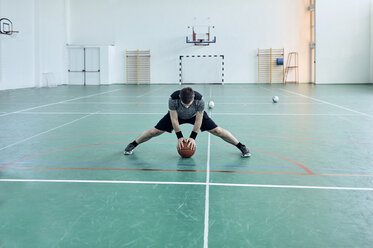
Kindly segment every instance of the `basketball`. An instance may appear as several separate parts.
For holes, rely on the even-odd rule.
[[[213,107],[215,106],[213,101],[209,101],[208,105],[209,109],[215,108]]]
[[[182,145],[182,148],[181,149],[177,149],[179,154],[182,158],[188,158],[192,156],[195,152],[195,150],[192,150],[192,149],[188,147],[188,143],[185,140]]]

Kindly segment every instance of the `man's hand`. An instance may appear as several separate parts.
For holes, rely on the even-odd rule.
[[[185,139],[183,138],[179,138],[177,142],[177,149],[180,150],[183,146],[183,142],[185,142]]]
[[[193,150],[197,149],[196,148],[196,143],[194,139],[193,138],[189,138],[186,140],[188,144],[188,147],[192,149]]]

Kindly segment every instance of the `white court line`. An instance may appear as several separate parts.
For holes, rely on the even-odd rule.
[[[91,114],[91,112],[24,112],[16,114],[31,114],[38,115],[36,114],[45,115],[72,115],[76,114],[78,115]],[[168,112],[156,113],[139,113],[135,112],[131,113],[127,112],[99,112],[94,114],[99,115],[164,115]]]
[[[208,242],[209,222],[209,196],[210,176],[210,149],[211,139],[211,135],[212,134],[208,133],[208,139],[207,158],[207,169],[206,182],[205,201],[205,210],[204,229],[204,248],[207,248],[208,246]]]
[[[262,103],[254,102],[238,102],[236,103],[217,103],[217,105],[272,105],[275,103],[271,102],[264,102],[266,103],[260,102]],[[321,104],[323,103],[306,102],[283,102],[279,103],[279,102],[275,104],[278,105],[297,105],[301,105],[308,104],[306,105],[317,104]]]
[[[335,190],[345,190],[364,191],[373,191],[373,188],[369,188],[351,187],[331,187],[315,186],[311,186],[291,185],[271,185],[251,184],[239,184],[219,183],[210,183],[211,186],[217,186],[236,187],[245,187],[264,188],[278,188],[297,189],[316,189]]]
[[[244,115],[251,116],[358,116],[355,114],[295,114],[287,113],[289,114],[273,113],[222,113],[214,112],[215,115],[231,115],[246,116]]]
[[[160,182],[154,181],[120,181],[116,180],[112,181],[108,180],[65,180],[43,179],[0,179],[0,182],[25,182],[46,183],[88,183],[109,184],[155,184],[176,185],[201,185],[203,186],[207,183],[201,182],[166,182],[158,181]]]
[[[357,114],[294,114],[288,113],[290,114],[272,113],[236,113],[214,112],[214,115],[227,115],[236,116],[234,115],[241,116],[357,116]],[[127,112],[98,112],[100,113],[96,113],[96,115],[163,115],[167,113],[168,112],[153,112],[155,113],[147,112],[135,112],[131,113]],[[16,114],[31,114],[38,115],[36,114],[45,115],[71,115],[76,114],[80,115],[85,114],[90,114],[90,112],[22,112]]]
[[[86,102],[67,102],[63,104],[90,104],[88,105],[95,104],[106,104],[110,105],[111,104],[115,105],[118,104],[118,105],[123,104],[133,104],[156,105],[164,104],[167,105],[167,102],[140,102],[136,101],[128,102],[95,102],[90,102],[84,101]]]
[[[205,198],[205,207],[204,226],[204,246],[202,247],[206,248],[208,247],[208,243],[209,225],[209,196],[210,176],[210,155],[211,139],[211,135],[212,134],[208,133],[207,156],[207,166],[206,171],[207,169],[206,178]],[[210,100],[211,100],[212,93],[212,89],[210,86],[209,92]],[[212,112],[210,109],[210,117],[212,117]]]
[[[167,102],[68,102],[62,104],[89,104],[89,105],[93,104],[114,105],[131,105],[135,104],[148,105],[167,105]],[[218,103],[218,105],[273,105],[274,103],[272,102],[264,102],[266,103],[260,102],[225,102],[223,103]],[[279,105],[293,105],[316,104],[320,105],[323,103],[307,102],[283,102],[275,104]]]
[[[132,100],[136,100],[134,99],[139,98],[138,96],[130,95],[111,95],[108,97],[113,98],[122,98],[129,99],[131,98]],[[171,96],[169,95],[166,95],[162,96],[151,96],[151,98],[160,98],[168,100],[168,98]]]
[[[205,186],[208,184],[204,182],[173,182],[151,181],[120,181],[98,180],[74,180],[36,179],[0,179],[0,182],[20,182],[43,183],[86,183],[109,184],[135,184],[170,185],[196,185]],[[260,188],[274,188],[297,189],[308,189],[331,190],[336,190],[367,191],[373,191],[373,188],[365,187],[334,187],[314,186],[292,185],[276,185],[254,184],[241,184],[219,183],[208,183],[209,186],[237,187]]]
[[[164,86],[160,87],[161,88],[151,90],[141,95],[135,97],[139,97],[137,98],[145,96],[151,92],[154,92],[159,90],[165,87]]]
[[[348,108],[335,104],[325,101],[321,100],[311,97],[294,92],[288,90],[280,89],[280,90],[293,94],[301,96],[306,98],[311,99],[315,101],[330,105],[341,109],[345,110],[362,115],[369,117],[373,117],[373,115],[371,115],[361,112]]]
[[[57,129],[62,127],[73,123],[85,118],[94,114],[96,113],[92,113],[82,117],[69,122],[56,127],[43,132],[37,134],[32,136],[19,141],[11,144],[4,147],[0,148],[0,151],[18,144],[22,143],[31,139],[39,136],[49,132]]]
[[[274,94],[275,94],[279,93],[276,91],[276,92],[273,90],[262,87],[259,87],[259,88],[270,92]],[[282,94],[281,95],[285,97],[287,95]]]
[[[270,95],[230,95],[215,95],[211,98],[213,101],[213,98],[268,98],[266,99],[273,97]],[[127,98],[125,99],[132,98],[138,98],[138,96],[122,95],[110,95],[110,98]],[[169,95],[157,95],[155,96],[149,96],[152,98],[158,98],[167,99],[171,96]],[[294,96],[285,95],[282,97],[287,98],[298,98],[300,97]]]
[[[25,109],[12,112],[9,112],[5,114],[1,114],[0,117],[5,116],[12,114],[16,114],[22,112],[34,109],[45,107],[54,105],[67,102],[81,99],[90,97],[104,94],[117,91],[121,89],[117,89],[117,90],[108,91],[100,93],[90,95],[76,98],[66,100],[58,102],[42,105]]]
[[[358,121],[354,121],[350,119],[346,118],[342,118],[344,117],[342,116],[337,117],[342,120],[346,121],[352,124],[356,127],[358,126],[362,129],[360,130],[366,130],[367,128],[367,126],[361,125],[363,124]],[[366,131],[370,133],[372,131],[368,131],[368,130]],[[364,123],[367,124],[369,123]]]
[[[233,95],[216,95],[212,97],[215,98],[234,98],[232,99],[239,98],[264,98],[268,99],[269,97],[271,100],[272,96],[268,95],[264,96],[252,95],[245,95],[241,96]],[[284,98],[299,98],[296,96],[284,96],[286,95],[282,96]]]

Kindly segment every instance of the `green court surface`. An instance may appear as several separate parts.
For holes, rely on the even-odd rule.
[[[206,102],[213,100],[216,106],[212,111],[205,109],[218,125],[228,130],[250,148],[253,157],[242,159],[237,148],[206,132],[200,133],[197,138],[197,150],[193,158],[183,159],[177,154],[175,134],[164,134],[138,146],[133,155],[123,156],[124,147],[144,131],[154,126],[168,110],[168,96],[182,87],[178,85],[61,86],[54,88],[28,89],[0,91],[0,247],[248,247],[373,247],[373,85],[236,85],[197,85],[192,87],[203,94]],[[185,137],[192,129],[192,125],[181,125]],[[276,94],[281,100],[276,104],[270,99]]]

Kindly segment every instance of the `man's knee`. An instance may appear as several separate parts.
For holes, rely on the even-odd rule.
[[[221,136],[223,133],[223,129],[219,127],[217,127],[211,130],[209,130],[210,133],[217,136]]]
[[[152,128],[150,131],[150,133],[152,137],[157,136],[163,133],[165,131],[160,130],[156,128]]]

